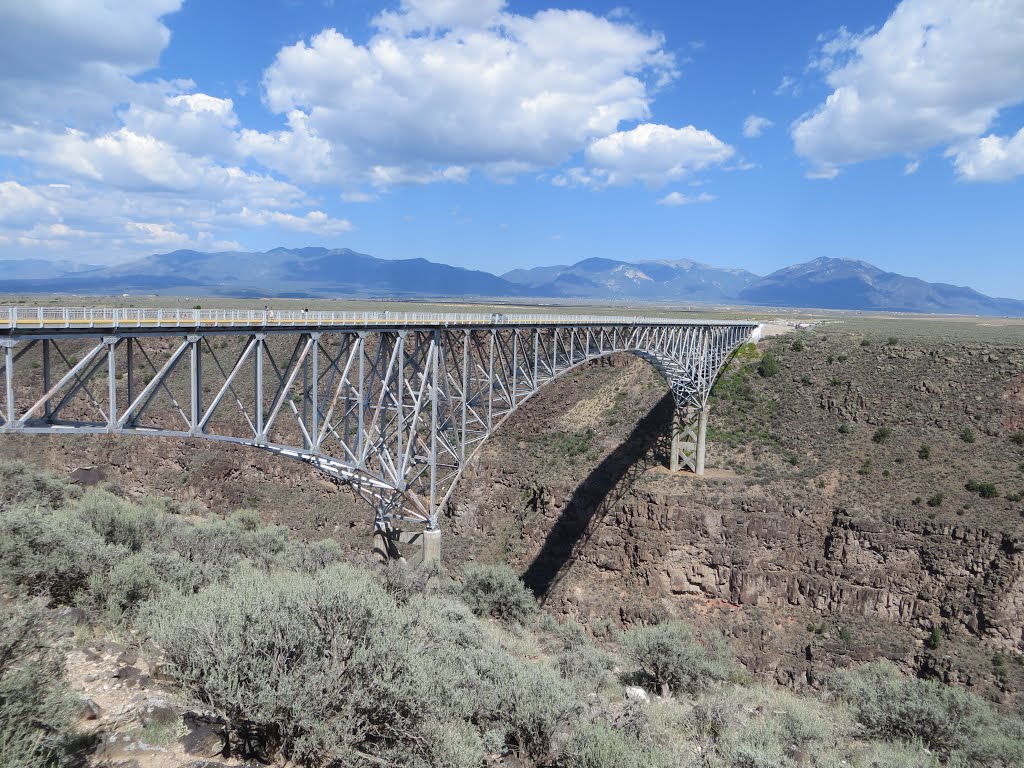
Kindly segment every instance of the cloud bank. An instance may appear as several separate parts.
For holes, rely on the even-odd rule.
[[[1024,0],[903,0],[880,29],[856,34],[843,29],[823,41],[813,67],[821,71],[832,91],[823,103],[792,125],[792,136],[796,150],[810,165],[809,175],[828,178],[836,175],[842,166],[891,155],[913,155],[944,146],[960,178],[969,181],[1004,181],[1021,173],[1019,135],[1009,138],[988,134],[1003,109],[1024,102]]]

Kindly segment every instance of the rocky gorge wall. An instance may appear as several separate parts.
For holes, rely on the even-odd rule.
[[[448,525],[457,537],[476,542],[462,554],[474,557],[505,557],[520,568],[551,610],[576,616],[598,637],[612,627],[676,616],[717,624],[731,637],[750,670],[791,685],[818,685],[831,667],[881,657],[890,658],[911,671],[982,688],[991,697],[1009,700],[1024,687],[1024,534],[1011,488],[1024,485],[1008,430],[1020,423],[1014,399],[1020,358],[1001,352],[1003,371],[979,355],[976,362],[993,373],[988,379],[958,370],[939,384],[928,383],[950,369],[950,355],[903,349],[897,353],[913,365],[907,376],[880,375],[877,349],[841,382],[816,391],[801,375],[786,383],[746,380],[756,391],[743,404],[761,408],[770,397],[771,439],[761,446],[725,402],[717,402],[718,445],[712,443],[713,467],[705,478],[672,475],[660,464],[654,440],[648,441],[627,472],[607,466],[617,449],[601,442],[600,417],[585,423],[602,455],[588,470],[548,472],[540,450],[530,454],[538,435],[571,427],[556,405],[542,406],[485,452],[467,476]],[[565,386],[583,387],[606,404],[615,398],[605,379],[629,376],[611,367]],[[1003,497],[984,501],[963,488],[965,477],[1002,478]],[[618,388],[641,411],[660,407],[656,395],[635,381]],[[977,429],[977,443],[967,444],[956,435],[961,425]],[[856,340],[832,340],[848,357],[857,353]],[[893,435],[875,443],[871,427],[888,424]],[[946,501],[929,508],[923,496],[942,492]],[[934,462],[918,458],[922,444],[933,446]],[[850,437],[837,431],[844,421],[857,427]],[[596,484],[608,488],[603,496],[586,491]],[[786,435],[783,419],[799,422]],[[638,362],[617,363],[628,372]]]

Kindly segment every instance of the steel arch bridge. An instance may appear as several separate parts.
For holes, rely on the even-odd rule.
[[[735,348],[760,336],[758,323],[612,316],[320,312],[256,310],[97,309],[0,307],[0,344],[3,375],[0,398],[0,433],[39,434],[105,433],[200,438],[248,445],[307,463],[348,484],[374,506],[378,546],[389,554],[397,541],[420,541],[425,560],[438,556],[440,515],[465,467],[487,436],[544,384],[586,362],[616,352],[631,352],[651,362],[668,380],[677,406],[672,433],[671,466],[703,473],[708,394],[718,373]]]

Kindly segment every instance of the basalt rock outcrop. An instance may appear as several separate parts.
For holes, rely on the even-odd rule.
[[[880,657],[890,658],[914,672],[978,687],[994,698],[1007,700],[1024,688],[1024,508],[1016,492],[1024,487],[1024,452],[1010,437],[1022,422],[1024,353],[1014,347],[928,341],[868,349],[854,336],[831,334],[809,340],[798,353],[790,349],[791,337],[773,343],[785,371],[776,381],[760,378],[737,362],[726,376],[738,377],[713,404],[712,468],[704,479],[670,475],[659,462],[656,440],[639,441],[625,471],[607,465],[621,447],[603,439],[601,410],[594,404],[582,426],[594,430],[600,457],[583,468],[543,454],[575,425],[558,404],[578,385],[611,408],[617,390],[639,413],[665,407],[629,360],[586,373],[528,413],[485,450],[467,478],[448,524],[475,557],[505,557],[518,565],[550,610],[576,615],[599,637],[613,626],[680,616],[721,626],[753,672],[796,686],[820,684],[832,667]],[[983,498],[965,486],[972,477],[992,481],[1001,487],[1000,497]],[[603,497],[586,491],[596,484],[608,490]]]

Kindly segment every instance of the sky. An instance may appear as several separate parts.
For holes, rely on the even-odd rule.
[[[0,258],[112,264],[184,247],[206,251],[308,246],[345,247],[383,258],[419,257],[499,273],[515,268],[570,263],[593,256],[631,261],[684,258],[763,274],[820,256],[863,259],[887,270],[1024,300],[1024,0],[926,0],[831,2],[551,0],[0,0]]]

